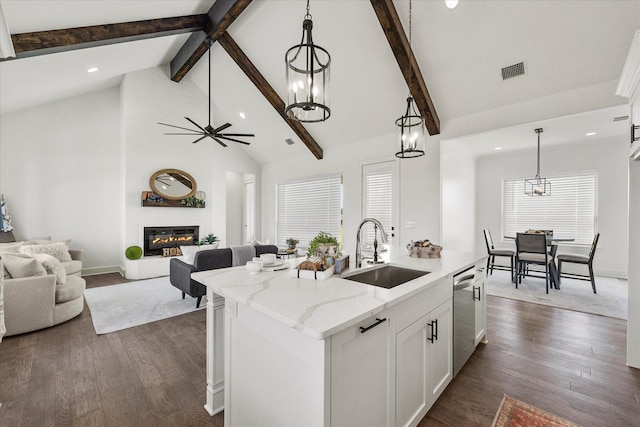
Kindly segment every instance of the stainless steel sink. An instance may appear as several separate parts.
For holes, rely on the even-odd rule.
[[[368,269],[362,272],[352,274],[348,274],[342,277],[343,278],[349,280],[376,286],[381,288],[390,289],[424,275],[429,274],[429,272],[405,268],[392,265],[385,265],[381,267]]]

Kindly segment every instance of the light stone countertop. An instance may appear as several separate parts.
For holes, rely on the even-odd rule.
[[[441,258],[429,259],[410,258],[405,248],[390,247],[388,251],[383,253],[382,257],[388,264],[431,272],[391,289],[383,289],[349,280],[336,275],[324,280],[300,279],[289,276],[289,270],[270,272],[262,271],[251,276],[244,266],[198,272],[192,274],[192,278],[210,288],[215,293],[225,298],[250,307],[308,335],[316,339],[324,339],[396,304],[429,287],[440,279],[464,270],[487,256],[442,250]],[[353,272],[373,268],[364,262],[361,269],[351,268],[341,275],[347,275]],[[304,258],[298,258],[285,261],[294,267]],[[355,259],[351,259],[350,263],[354,264]]]

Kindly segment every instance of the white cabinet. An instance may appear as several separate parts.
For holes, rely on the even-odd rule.
[[[475,274],[473,288],[473,295],[475,310],[475,345],[477,346],[480,342],[487,343],[486,338],[486,291],[485,287],[486,275],[484,263],[477,263],[475,269]]]
[[[416,425],[423,417],[449,383],[452,377],[452,302],[449,298],[447,301],[398,333],[396,339],[396,426]]]
[[[393,332],[393,320],[387,310],[335,335],[331,339],[331,426],[393,426],[391,415],[392,404],[391,384],[393,373]]]

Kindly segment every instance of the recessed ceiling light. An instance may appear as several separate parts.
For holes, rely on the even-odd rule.
[[[590,133],[586,133],[585,136],[591,136],[596,135],[596,132],[588,132]]]
[[[445,0],[445,2],[446,6],[450,9],[454,9],[458,4],[458,0]]]
[[[243,120],[244,118],[245,120],[246,116],[244,112],[240,112],[239,115]]]
[[[504,148],[502,147],[495,147],[494,150],[498,151],[496,150],[501,150]]]
[[[90,67],[92,68],[88,68],[87,71],[89,73],[93,73],[98,71],[98,68],[96,67]]]

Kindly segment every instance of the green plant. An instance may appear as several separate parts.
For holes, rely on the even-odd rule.
[[[218,241],[219,241],[218,237],[211,233],[209,233],[209,234],[200,239],[200,241],[196,243],[197,246],[201,245],[212,244]]]
[[[329,233],[323,232],[322,231],[312,239],[309,243],[307,257],[315,256],[317,252],[321,245],[328,245],[336,247],[336,256],[340,256],[339,245],[338,240]]]
[[[136,260],[140,258],[143,254],[143,249],[139,246],[129,246],[125,251],[125,256],[130,260]]]
[[[286,244],[290,247],[288,248],[294,249],[299,242],[300,241],[294,238],[288,238],[287,240],[286,238]]]
[[[205,206],[205,201],[202,199],[198,198],[194,196],[191,196],[181,200],[181,204],[186,206],[189,207],[194,207],[200,208]]]

